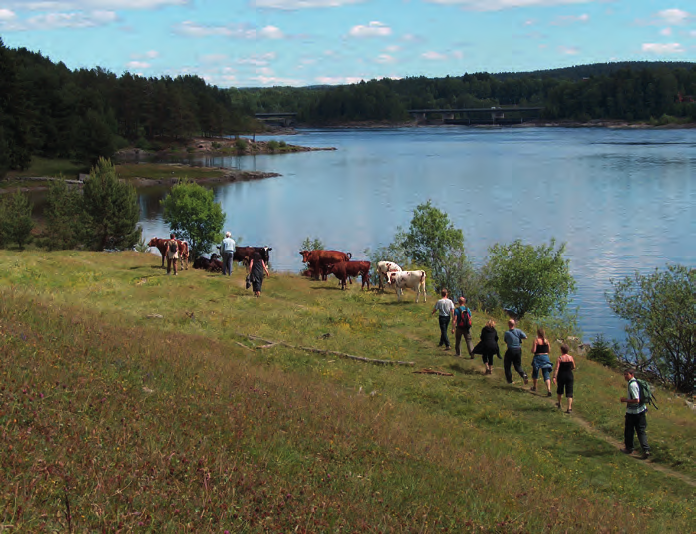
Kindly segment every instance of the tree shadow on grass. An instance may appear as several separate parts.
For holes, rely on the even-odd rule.
[[[342,291],[340,287],[331,287],[323,286],[320,286],[316,287],[312,287],[309,289],[316,291],[320,290],[329,291]]]

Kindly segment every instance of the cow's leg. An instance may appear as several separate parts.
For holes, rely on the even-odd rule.
[[[162,268],[164,268],[165,257],[165,253],[162,253]]]

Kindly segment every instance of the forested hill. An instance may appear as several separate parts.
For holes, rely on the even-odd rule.
[[[297,111],[300,121],[317,124],[356,121],[408,121],[407,109],[447,109],[500,106],[544,106],[542,119],[584,121],[600,119],[662,123],[696,121],[696,106],[693,102],[696,94],[696,63],[632,62],[600,64],[516,74],[497,74],[479,73],[441,78],[412,77],[399,80],[385,79],[335,87],[252,89],[248,90],[230,89],[230,96],[235,103],[254,111]]]
[[[126,73],[119,77],[101,68],[70,70],[61,62],[56,64],[42,55],[23,48],[13,49],[6,48],[0,38],[0,178],[10,169],[26,169],[33,155],[55,158],[69,158],[92,163],[101,156],[109,157],[119,148],[131,144],[146,148],[157,144],[157,140],[164,138],[182,138],[194,135],[217,135],[251,130],[254,122],[252,113],[235,107],[226,91],[210,85],[197,76],[147,78]]]
[[[625,61],[621,62],[616,62],[598,63],[560,68],[521,72],[505,72],[493,74],[494,77],[502,81],[510,79],[529,78],[556,78],[576,81],[595,76],[605,76],[610,75],[619,70],[628,68],[632,70],[653,69],[664,67],[670,69],[691,69],[696,67],[696,63],[692,62],[660,62],[638,61]]]

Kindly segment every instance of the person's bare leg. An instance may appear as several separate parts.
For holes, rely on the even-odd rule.
[[[573,399],[574,398],[570,397],[567,399],[568,403],[568,411],[572,411],[572,407]]]
[[[551,383],[550,379],[546,380],[545,381],[545,382],[547,390],[548,393],[551,394]]]
[[[560,410],[561,407],[562,394],[558,394],[557,399],[557,406]]]

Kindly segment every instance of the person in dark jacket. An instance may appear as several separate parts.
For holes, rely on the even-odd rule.
[[[252,257],[249,268],[250,273],[248,279],[253,288],[254,293],[257,298],[260,296],[262,284],[265,272],[266,276],[270,276],[268,269],[259,252],[255,252]]]
[[[480,336],[480,342],[477,346],[476,352],[480,352],[486,368],[485,374],[492,374],[493,368],[493,356],[497,355],[500,360],[501,357],[498,342],[499,339],[498,334],[495,328],[496,322],[491,318],[482,329]]]

